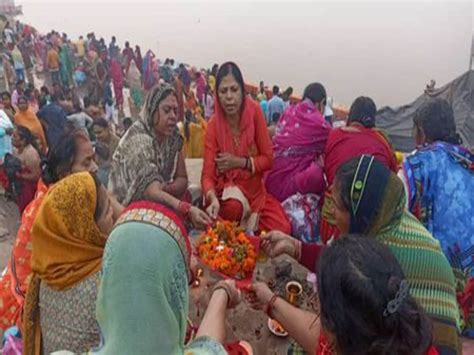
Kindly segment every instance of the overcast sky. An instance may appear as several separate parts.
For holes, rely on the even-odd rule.
[[[468,70],[473,29],[473,6],[471,1],[373,2],[270,2],[266,1],[254,2],[220,1],[216,2],[182,2],[82,0],[16,0],[23,6],[24,20],[44,32],[52,29],[67,33],[72,37],[92,31],[109,42],[112,35],[116,35],[121,45],[126,40],[141,45],[143,54],[150,47],[160,58],[171,57],[201,67],[209,67],[214,63],[232,60],[239,64],[246,80],[257,83],[260,79],[270,86],[276,83],[283,87],[291,85],[300,93],[309,82],[321,81],[337,102],[349,105],[359,94],[373,97],[378,105],[401,105],[411,102],[421,93],[427,81],[433,77],[440,86]]]

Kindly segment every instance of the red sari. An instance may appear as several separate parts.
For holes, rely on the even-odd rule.
[[[252,230],[279,230],[288,234],[292,231],[289,222],[280,203],[267,192],[264,185],[263,176],[265,172],[271,169],[273,161],[273,150],[263,113],[258,103],[247,97],[244,100],[240,123],[240,133],[234,135],[231,131],[219,102],[216,99],[216,112],[209,122],[206,133],[202,181],[202,187],[205,197],[209,191],[214,190],[221,203],[220,217],[227,220],[240,221],[243,226]],[[228,153],[240,157],[250,157],[253,163],[253,171],[242,169],[233,169],[220,174],[217,172],[215,160],[219,153]]]
[[[392,171],[396,173],[398,169],[398,164],[392,147],[387,137],[381,131],[374,128],[367,128],[358,124],[353,125],[332,130],[329,135],[326,147],[326,151],[324,168],[329,188],[326,193],[321,214],[320,232],[321,240],[325,243],[333,237],[338,237],[340,233],[334,223],[332,212],[331,185],[333,184],[336,173],[340,166],[353,158],[366,154],[373,156]]]

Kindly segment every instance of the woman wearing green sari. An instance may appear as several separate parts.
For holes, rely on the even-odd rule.
[[[107,241],[103,261],[103,273],[97,301],[96,313],[101,332],[101,345],[94,354],[112,354],[215,355],[227,354],[222,344],[225,337],[225,312],[227,307],[236,305],[240,300],[240,294],[231,282],[220,282],[214,288],[213,293],[195,340],[184,346],[187,321],[189,294],[191,245],[184,226],[176,214],[164,206],[151,202],[133,202],[121,215]]]
[[[60,47],[60,51],[59,55],[60,59],[60,76],[61,82],[63,87],[69,87],[71,82],[72,66],[70,51],[68,43],[66,42]]]

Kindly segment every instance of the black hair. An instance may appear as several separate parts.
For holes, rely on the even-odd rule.
[[[339,192],[338,200],[342,203],[343,206],[346,211],[350,211],[351,209],[350,193],[355,173],[357,169],[358,164],[360,160],[360,157],[355,157],[345,162],[337,169],[334,181],[337,185],[337,189]]]
[[[49,95],[50,94],[49,90],[46,86],[42,86],[40,89],[40,92],[46,95]]]
[[[92,125],[92,127],[97,126],[104,128],[109,128],[109,125],[106,119],[104,118],[97,118]]]
[[[27,105],[28,103],[28,97],[25,95],[23,95],[19,97],[17,101],[17,103],[19,103],[21,99],[21,101],[26,101]]]
[[[277,112],[275,112],[272,114],[271,121],[273,123],[277,123],[281,116],[281,113]]]
[[[324,329],[334,335],[338,353],[356,355],[369,354],[425,354],[432,342],[432,327],[429,319],[422,309],[409,294],[402,302],[397,310],[391,314],[384,312],[389,301],[394,299],[405,276],[396,258],[387,247],[373,239],[360,235],[349,235],[340,238],[332,243],[323,253],[319,261],[318,290],[321,314],[321,323]]]
[[[80,140],[89,141],[89,139],[81,129],[75,129],[68,132],[65,132],[56,145],[55,145],[49,149],[47,156],[42,163],[42,179],[45,184],[49,185],[58,181],[63,177],[69,174],[74,163],[74,160],[78,150]]]
[[[110,150],[107,145],[97,142],[95,145],[95,149],[94,149],[97,156],[98,157],[103,160],[109,160],[110,156]]]
[[[216,82],[216,91],[218,92],[220,86],[224,77],[230,74],[234,77],[238,84],[241,90],[242,96],[242,103],[244,99],[246,91],[245,90],[245,85],[242,73],[238,66],[232,62],[226,62],[220,66],[217,73]],[[241,110],[243,108],[241,103]],[[219,101],[219,96],[218,99]]]
[[[31,131],[26,127],[19,125],[16,128],[17,133],[22,140],[25,141],[26,145],[30,145],[37,151],[40,156],[42,155],[37,143],[37,139],[35,135],[33,135]]]
[[[126,117],[125,119],[124,117],[122,124],[123,122],[123,126],[131,126],[133,123],[132,119],[130,117]]]
[[[23,84],[25,84],[25,81],[21,79],[20,79],[16,82],[16,86]]]
[[[276,85],[274,85],[272,90],[273,94],[274,95],[278,95],[280,90],[278,86]]]
[[[348,119],[348,123],[356,122],[362,124],[364,127],[371,128],[375,127],[376,121],[375,119],[377,110],[376,106],[373,100],[369,97],[360,96],[353,102],[350,108]]]
[[[99,219],[103,211],[104,206],[99,202],[101,201],[99,196],[102,185],[103,186],[101,182],[98,177],[94,174],[91,174],[92,178],[93,178],[96,189],[96,202],[94,214],[94,219],[96,223]]]
[[[418,129],[422,129],[428,143],[431,143],[435,141],[442,141],[453,144],[462,144],[462,140],[460,136],[456,131],[456,124],[452,108],[446,100],[439,98],[431,98],[420,106],[416,111],[414,117],[414,124]]]
[[[11,94],[7,91],[3,91],[1,94],[1,96],[2,98],[6,96],[10,99],[11,99]]]
[[[325,89],[323,85],[317,82],[308,85],[305,89],[303,95],[303,100],[305,99],[309,99],[314,104],[321,103],[325,103],[325,102],[327,98],[327,94]]]

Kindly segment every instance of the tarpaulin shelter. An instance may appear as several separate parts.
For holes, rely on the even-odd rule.
[[[427,91],[413,102],[407,105],[396,108],[384,107],[379,110],[376,117],[376,125],[387,132],[397,150],[404,152],[409,152],[415,148],[415,142],[413,136],[413,119],[415,111],[427,100],[431,97],[438,97],[447,100],[453,108],[458,133],[461,135],[464,145],[472,149],[474,148],[474,71],[471,67],[469,71],[440,88],[431,91]]]

